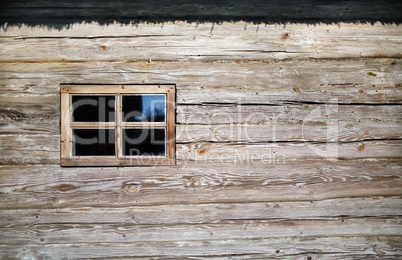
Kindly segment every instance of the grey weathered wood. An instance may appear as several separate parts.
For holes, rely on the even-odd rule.
[[[257,143],[253,144],[245,143],[215,143],[205,142],[182,144],[177,144],[177,158],[183,160],[190,160],[212,162],[239,162],[252,160],[261,161],[277,160],[279,162],[308,159],[339,159],[343,160],[352,159],[398,158],[402,158],[402,142],[398,140],[396,141],[369,141],[354,143],[291,143]]]
[[[0,187],[1,209],[84,207],[120,207],[150,205],[161,205],[203,203],[231,203],[293,201],[307,201],[340,198],[374,196],[401,196],[401,160],[369,161],[320,161],[300,161],[281,164],[274,162],[270,164],[253,163],[247,164],[217,164],[194,162],[182,163],[178,166],[130,168],[62,168],[58,165],[20,166],[0,166],[0,176],[2,180]]]
[[[205,125],[176,125],[176,141],[182,143],[199,141],[214,142],[257,142],[280,141],[306,141],[329,142],[345,142],[381,139],[402,139],[402,124],[399,122],[380,122],[374,121],[352,122],[343,121],[339,122],[312,123],[273,123],[261,125],[223,125],[219,124]]]
[[[55,95],[38,95],[34,96],[23,97],[19,96],[1,96],[0,99],[1,106],[0,111],[0,132],[3,134],[12,134],[20,132],[51,134],[59,134],[60,132],[59,125],[60,127],[60,103],[59,105],[60,97]]]
[[[398,122],[386,122],[382,123],[378,121],[386,119],[398,120],[402,112],[400,106],[347,106],[325,105],[286,105],[273,107],[269,106],[234,106],[224,107],[212,106],[198,106],[194,108],[190,106],[178,106],[178,123],[193,123],[204,124],[209,122],[213,125],[177,125],[178,141],[199,141],[224,140],[233,141],[242,140],[250,135],[250,141],[275,140],[279,141],[290,140],[339,141],[352,141],[367,139],[377,139],[400,138],[400,126]],[[2,134],[25,133],[59,134],[59,97],[55,95],[17,96],[4,96],[0,97],[3,106],[0,123]],[[263,124],[261,125],[249,125],[239,126],[219,125],[220,120],[226,123],[232,122],[237,123],[241,120],[245,121],[249,124]],[[347,122],[361,120],[365,118],[377,121]],[[329,117],[322,117],[321,113],[329,113]],[[277,116],[278,123],[275,122],[275,117],[271,118],[270,115]],[[284,121],[297,122],[285,125]],[[319,124],[309,122],[325,121]],[[208,120],[199,120],[200,117]],[[306,122],[300,123],[303,118]],[[328,118],[332,121],[325,122]],[[342,122],[333,121],[335,119]]]
[[[367,119],[378,121],[400,120],[402,112],[402,105],[348,105],[326,104],[312,104],[303,102],[300,104],[286,104],[272,106],[268,105],[231,105],[222,104],[198,105],[177,105],[177,115],[176,123],[183,124],[220,124],[239,123],[271,125],[276,122],[303,123],[313,122],[344,121],[359,121]],[[42,131],[48,133],[57,133],[60,119],[60,96],[56,95],[30,95],[26,96],[16,95],[11,96],[7,95],[0,96],[0,101],[2,105],[0,121],[3,133],[12,133],[21,129],[37,131]],[[222,95],[221,100],[224,100]]]
[[[0,135],[0,164],[49,164],[60,163],[60,135]]]
[[[246,220],[227,220],[226,223],[210,224],[151,225],[111,224],[53,224],[47,225],[43,224],[18,227],[2,228],[2,235],[0,239],[0,243],[5,245],[26,244],[36,245],[45,244],[97,243],[121,241],[129,242],[152,241],[169,241],[227,239],[257,239],[275,237],[287,237],[296,236],[301,237],[330,236],[397,236],[401,234],[402,228],[399,217],[375,218],[362,217],[338,220]]]
[[[15,245],[0,245],[0,256],[14,259],[20,259],[26,257],[43,257],[52,258],[56,256],[70,259],[83,258],[122,258],[143,257],[157,259],[166,259],[173,256],[188,259],[203,259],[203,257],[217,259],[229,259],[272,258],[301,258],[305,259],[309,256],[324,259],[331,259],[382,258],[391,257],[396,258],[400,257],[401,243],[401,236],[391,237],[333,237],[329,238],[323,237],[297,238],[276,238],[247,240],[237,239],[223,240],[189,241],[140,242],[126,243],[122,241],[117,243],[99,243],[93,244],[89,243],[66,245],[24,245],[23,247]]]
[[[86,36],[73,38],[74,30],[70,31],[68,37],[54,38],[57,34],[45,33],[51,37],[38,37],[37,30],[29,32],[28,36],[16,36],[10,31],[3,31],[1,42],[3,47],[0,51],[0,61],[44,62],[53,61],[63,62],[63,60],[76,61],[108,61],[131,60],[142,61],[155,60],[186,61],[238,60],[263,60],[295,58],[299,59],[320,58],[400,57],[401,53],[398,47],[401,42],[401,34],[398,25],[368,24],[322,24],[312,27],[296,24],[284,27],[276,25],[247,25],[243,22],[218,24],[212,23],[201,24],[180,22],[174,23],[169,22],[162,25],[140,23],[134,27],[131,25],[119,30],[120,37],[105,37],[104,31],[101,38],[92,38],[87,36],[97,36],[95,30],[88,35],[89,27],[85,28]],[[119,25],[113,25],[107,29],[112,30]],[[127,34],[121,34],[123,29]]]
[[[335,160],[339,159],[343,160],[360,159],[384,159],[389,158],[398,159],[402,158],[402,141],[398,139],[394,140],[364,140],[356,142],[340,142],[328,143],[296,141],[284,142],[265,142],[267,141],[253,143],[229,142],[218,143],[204,142],[176,143],[176,160],[185,162],[188,161],[201,161],[204,163],[227,163],[232,162],[236,163],[255,162],[269,163],[274,160],[277,163],[286,163],[287,161],[302,160],[317,160],[328,159]],[[60,164],[60,139],[59,135],[38,135],[0,135],[0,165],[37,164]]]
[[[402,97],[401,89],[402,79],[402,64],[399,59],[358,59],[356,60],[328,60],[322,61],[308,60],[304,61],[258,62],[213,62],[209,63],[197,62],[109,62],[63,63],[56,65],[52,63],[2,63],[0,94],[8,96],[16,95],[21,96],[44,94],[58,94],[60,83],[99,83],[100,78],[104,84],[151,83],[175,83],[177,87],[177,103],[184,104],[219,103],[277,104],[289,102],[374,103],[401,103]]]
[[[148,206],[141,206],[118,208],[114,207],[110,208],[87,207],[75,208],[48,209],[44,208],[36,209],[24,209],[0,210],[1,223],[0,227],[20,227],[24,225],[51,224],[86,224],[91,223],[102,224],[106,223],[123,224],[127,223],[139,225],[159,225],[209,223],[223,223],[229,220],[276,220],[283,219],[304,220],[308,219],[321,220],[329,220],[372,216],[399,216],[402,212],[401,197],[381,198],[367,198],[347,198],[319,201],[277,202],[262,203],[200,204],[174,205]]]
[[[352,122],[364,119],[378,119],[382,121],[395,120],[401,120],[402,106],[385,105],[383,106],[367,105],[363,106],[355,105],[317,104],[293,104],[277,106],[251,105],[225,105],[213,104],[211,105],[183,105],[177,107],[177,122],[183,124],[262,124],[271,124],[275,122],[287,122],[291,123],[298,122],[322,122],[335,121],[339,120]]]
[[[398,9],[395,3],[372,3],[371,8],[360,8],[360,3],[327,3],[314,8],[301,4],[287,13],[279,6],[269,12],[252,1],[241,7],[214,9],[214,3],[205,3],[193,13],[193,18],[204,14],[206,23],[189,23],[181,16],[195,5],[169,4],[163,11],[182,9],[173,13],[180,22],[144,23],[136,16],[145,9],[136,8],[139,3],[130,3],[126,10],[137,23],[133,25],[74,24],[70,29],[50,30],[47,26],[29,27],[57,16],[59,26],[82,18],[82,13],[91,13],[96,18],[104,18],[109,8],[122,7],[123,2],[104,3],[106,7],[92,8],[95,1],[52,3],[53,9],[39,7],[47,2],[33,0],[7,3],[15,12],[3,11],[0,20],[31,18],[30,24],[13,28],[13,22],[0,30],[0,163],[0,183],[0,258],[7,258],[148,258],[163,259],[170,258],[246,259],[291,258],[353,259],[360,258],[394,259],[401,257],[401,164],[402,67],[400,46],[402,35],[398,24],[360,23],[317,24],[311,27],[305,24],[262,24],[276,12],[293,19],[306,18],[302,12],[310,8],[314,23],[323,18],[356,19],[375,12],[370,21],[384,18],[384,9],[390,9],[387,19],[394,19]],[[178,165],[170,167],[94,168],[60,168],[59,163],[60,87],[61,83],[96,83],[113,84],[172,83],[177,85],[177,145]],[[210,15],[223,12],[236,22],[211,23]],[[246,153],[251,157],[249,163],[242,162]],[[338,148],[334,154],[324,148]],[[156,18],[164,14],[155,9]]]
[[[402,139],[402,126],[400,122],[384,122],[372,121],[354,122],[340,121],[342,122],[314,123],[273,123],[262,125],[222,125],[218,124],[206,125],[176,125],[176,142],[180,143],[206,141],[223,142],[234,142],[238,141],[245,142],[289,141],[345,142],[381,139]],[[36,118],[14,119],[10,118],[0,123],[0,134],[36,134],[59,135],[59,119],[50,120],[44,120]]]

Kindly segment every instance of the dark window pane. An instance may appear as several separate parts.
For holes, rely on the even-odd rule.
[[[115,122],[115,96],[79,96],[72,96],[73,116],[73,122]]]
[[[100,156],[105,155],[111,156],[115,155],[115,129],[73,129],[74,142],[75,148],[75,156]]]
[[[165,155],[165,129],[123,129],[123,151],[124,155],[129,156],[136,156],[157,155]]]
[[[165,122],[165,105],[166,107],[165,95],[122,95],[122,106],[123,122]]]

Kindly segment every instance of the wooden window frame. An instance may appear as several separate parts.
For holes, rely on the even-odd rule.
[[[132,166],[175,165],[175,85],[60,85],[61,109],[61,147],[60,158],[62,166]],[[121,94],[133,95],[160,94],[166,94],[166,100],[165,123],[148,122],[146,123],[130,122],[122,122],[122,103]],[[116,95],[115,118],[115,122],[85,123],[80,123],[72,122],[72,112],[71,97],[76,94],[79,95]],[[87,129],[95,129],[114,128],[116,132],[116,156],[73,156],[72,150],[73,148],[72,128]],[[122,128],[138,129],[153,128],[165,128],[165,156],[124,156],[122,153]]]

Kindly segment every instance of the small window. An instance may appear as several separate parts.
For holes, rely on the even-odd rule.
[[[175,165],[175,85],[61,85],[61,166],[125,166],[148,165]]]

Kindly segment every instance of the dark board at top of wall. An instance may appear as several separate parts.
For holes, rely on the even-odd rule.
[[[279,0],[229,0],[225,1],[207,0],[158,0],[136,1],[116,0],[112,1],[96,0],[89,0],[85,1],[77,0],[62,1],[58,0],[17,0],[0,2],[0,25],[4,28],[15,25],[27,24],[32,26],[42,25],[54,28],[62,28],[67,27],[76,22],[97,22],[101,24],[110,24],[116,22],[125,24],[142,22],[159,23],[176,21],[199,22],[215,22],[242,21],[263,24],[276,23],[280,24],[301,22],[311,24],[349,22],[370,22],[395,23],[399,24],[402,20],[402,4],[398,1],[389,0],[383,1],[366,0],[362,1],[335,1],[291,0],[287,1]]]

